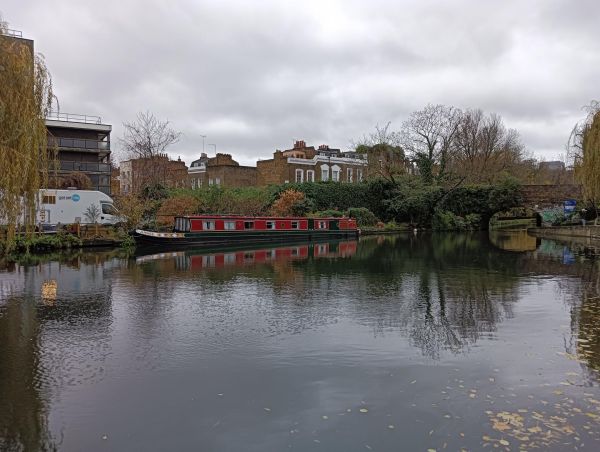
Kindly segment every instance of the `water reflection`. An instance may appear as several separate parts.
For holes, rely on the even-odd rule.
[[[130,257],[115,253],[77,253],[0,269],[0,450],[98,450],[102,448],[160,450],[176,444],[179,449],[247,450],[306,449],[328,439],[327,450],[365,450],[365,444],[380,450],[435,448],[480,450],[482,437],[501,432],[493,441],[527,435],[527,428],[556,428],[551,417],[559,414],[570,420],[573,413],[542,403],[565,392],[577,410],[579,384],[595,392],[600,368],[600,272],[597,263],[567,246],[572,256],[565,260],[565,246],[551,241],[509,236],[504,234],[488,240],[479,234],[430,234],[365,237],[360,240],[286,245],[264,248],[168,252]],[[553,447],[573,439],[572,429],[600,430],[590,415],[587,422],[560,428],[561,434],[546,440],[536,439],[537,446]],[[530,404],[518,409],[545,413],[543,420],[528,419],[524,411],[505,411],[523,425],[518,429],[497,417],[497,412],[523,400]],[[368,407],[368,417],[351,418],[361,407]],[[587,413],[596,414],[593,403],[585,399]],[[564,376],[574,371],[570,364],[581,366],[576,376]],[[402,441],[390,435],[392,430],[402,434]],[[450,417],[455,427],[443,427]],[[486,413],[491,423],[482,426]]]

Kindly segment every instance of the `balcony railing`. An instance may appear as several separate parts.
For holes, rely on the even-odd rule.
[[[92,124],[101,124],[101,117],[92,115],[86,115],[66,113],[62,113],[54,111],[51,111],[45,119],[51,120],[55,120],[69,122],[76,122]]]
[[[48,137],[48,148],[56,147],[61,148],[94,150],[109,151],[110,149],[110,141],[86,139],[66,138],[58,137]]]
[[[104,174],[111,175],[111,168],[110,164],[102,163],[85,162],[75,161],[58,161],[56,166],[56,170],[73,172],[74,171],[106,173]]]
[[[11,37],[22,38],[22,31],[11,29],[3,29],[5,30],[0,30],[0,35],[11,36]]]

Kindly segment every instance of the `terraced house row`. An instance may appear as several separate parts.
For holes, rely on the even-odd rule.
[[[189,183],[192,188],[198,188],[208,185],[218,185],[231,187],[252,186],[265,186],[271,184],[280,184],[294,182],[308,182],[329,181],[353,183],[362,181],[367,175],[367,159],[365,155],[354,152],[345,152],[322,144],[318,148],[306,145],[305,141],[300,140],[295,142],[293,148],[285,150],[276,150],[273,154],[273,158],[258,161],[256,167],[239,165],[229,154],[218,154],[211,159],[205,154],[192,163],[188,171]]]

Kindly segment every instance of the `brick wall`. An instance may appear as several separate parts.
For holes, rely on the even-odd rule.
[[[580,185],[567,184],[569,185],[526,185],[522,186],[522,193],[524,201],[524,205],[532,207],[536,205],[539,207],[546,207],[563,204],[564,200],[569,199],[575,199],[580,200],[582,196],[582,190]]]

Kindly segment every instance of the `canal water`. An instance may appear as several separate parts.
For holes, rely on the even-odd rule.
[[[356,242],[169,253],[75,252],[0,266],[0,450],[123,451],[257,451],[600,450],[600,270],[590,251],[516,233],[498,232],[493,236],[474,234],[367,236]]]

